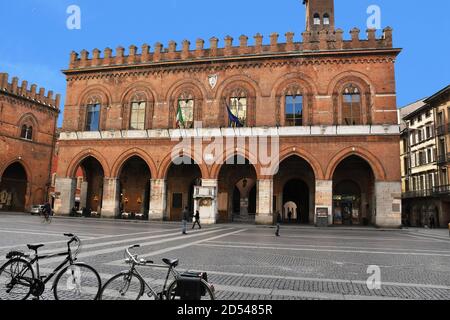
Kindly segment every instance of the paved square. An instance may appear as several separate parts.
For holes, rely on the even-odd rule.
[[[83,242],[83,249],[78,259],[95,267],[105,282],[113,275],[127,268],[123,261],[125,248],[134,244],[143,245],[137,252],[143,256],[158,262],[164,257],[180,259],[180,270],[199,270],[208,272],[210,282],[214,284],[219,299],[279,300],[298,299],[392,299],[450,300],[450,239],[446,230],[417,230],[379,231],[372,229],[349,229],[343,228],[317,229],[309,227],[282,227],[281,237],[275,237],[273,228],[231,224],[217,225],[189,232],[186,236],[181,235],[181,224],[165,223],[138,223],[104,220],[55,218],[50,225],[42,224],[38,216],[0,214],[0,264],[4,263],[6,253],[14,249],[27,251],[26,244],[46,243],[40,253],[64,251],[66,240],[61,234],[69,232],[77,234]],[[380,290],[369,290],[366,283],[370,275],[367,271],[369,265],[380,266],[382,286]],[[154,285],[160,285],[165,270],[143,269],[143,273]],[[57,266],[58,258],[41,262],[44,273]],[[45,298],[52,299],[51,294],[47,293]]]

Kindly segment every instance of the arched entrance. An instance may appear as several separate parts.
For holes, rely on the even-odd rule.
[[[219,191],[218,198],[219,222],[254,222],[256,215],[256,191],[257,175],[254,166],[245,158],[241,156],[234,156],[227,161],[221,168],[219,174]]]
[[[167,178],[167,201],[167,212],[168,216],[165,218],[171,221],[182,221],[182,213],[185,207],[188,207],[190,214],[194,213],[194,202],[193,198],[194,192],[194,186],[198,186],[201,185],[201,180],[202,176],[200,167],[190,157],[182,156],[172,163],[168,171]]]
[[[314,171],[310,164],[304,159],[296,155],[284,159],[280,164],[278,173],[274,177],[274,198],[275,214],[280,213],[284,222],[307,224],[314,222],[315,185],[315,176]]]
[[[283,221],[295,223],[309,224],[309,215],[310,209],[309,204],[310,198],[309,200],[310,193],[308,185],[303,181],[299,179],[293,179],[286,183],[283,190]]]
[[[80,169],[83,177],[77,176],[77,184],[75,198],[75,203],[79,202],[79,209],[81,210],[86,209],[87,212],[94,216],[100,215],[101,213],[103,198],[104,171],[101,164],[96,158],[89,156],[80,163],[79,168],[74,172],[80,173]]]
[[[26,172],[23,166],[20,163],[16,162],[9,166],[4,172],[1,178],[0,187],[0,211],[14,211],[21,212],[25,211],[26,207],[26,197],[28,181]],[[36,204],[42,204],[41,202]]]
[[[375,223],[374,218],[373,211],[375,207],[375,180],[373,171],[370,165],[363,159],[357,156],[350,156],[341,162],[337,167],[333,176],[333,221],[335,225],[367,225]]]
[[[141,216],[145,219],[148,219],[148,215],[150,202],[150,186],[151,172],[146,162],[141,158],[137,156],[133,156],[124,163],[120,171],[119,180],[119,194],[120,214],[125,213],[127,217],[132,217]]]

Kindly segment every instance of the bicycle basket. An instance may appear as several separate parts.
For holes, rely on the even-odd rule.
[[[200,298],[206,295],[206,290],[202,283],[202,279],[207,282],[207,273],[201,272],[203,273],[193,272],[185,272],[178,277],[177,282],[176,292],[176,296],[181,298],[183,300],[201,300]]]
[[[27,256],[22,252],[18,251],[13,251],[9,252],[6,256],[6,259],[10,259],[23,257]]]

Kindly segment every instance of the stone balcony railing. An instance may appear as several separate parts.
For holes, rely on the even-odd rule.
[[[87,132],[61,132],[59,141],[81,140],[111,140],[120,139],[161,139],[200,138],[227,137],[262,137],[266,136],[291,137],[301,137],[340,136],[359,136],[382,135],[400,135],[400,127],[397,125],[374,125],[370,126],[315,126],[293,127],[264,127],[242,128],[208,128],[186,129],[158,129],[138,131],[118,130]]]

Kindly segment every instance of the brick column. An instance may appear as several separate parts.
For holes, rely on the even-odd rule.
[[[257,207],[256,220],[256,224],[265,225],[273,225],[274,221],[273,216],[273,179],[266,179],[262,180],[257,180]]]
[[[402,204],[401,195],[401,182],[376,182],[375,185],[376,201],[375,224],[377,227],[386,228],[400,228],[402,224],[401,217],[401,208]]]
[[[163,221],[166,216],[166,197],[167,187],[165,179],[151,179],[150,187],[151,187],[150,195],[149,216],[149,220],[158,221]]]
[[[101,212],[101,216],[104,218],[115,218],[119,216],[120,206],[119,201],[120,197],[119,192],[120,190],[119,179],[115,178],[104,178],[103,191],[103,202]]]
[[[333,204],[333,181],[329,180],[316,180],[315,204],[314,219],[314,224],[316,224],[316,213],[318,208],[327,208],[329,216],[329,224],[332,225],[333,223],[333,214],[332,210]]]
[[[55,200],[54,209],[56,215],[69,215],[75,203],[76,179],[68,178],[58,178],[57,176],[55,186],[55,192],[57,196]]]

